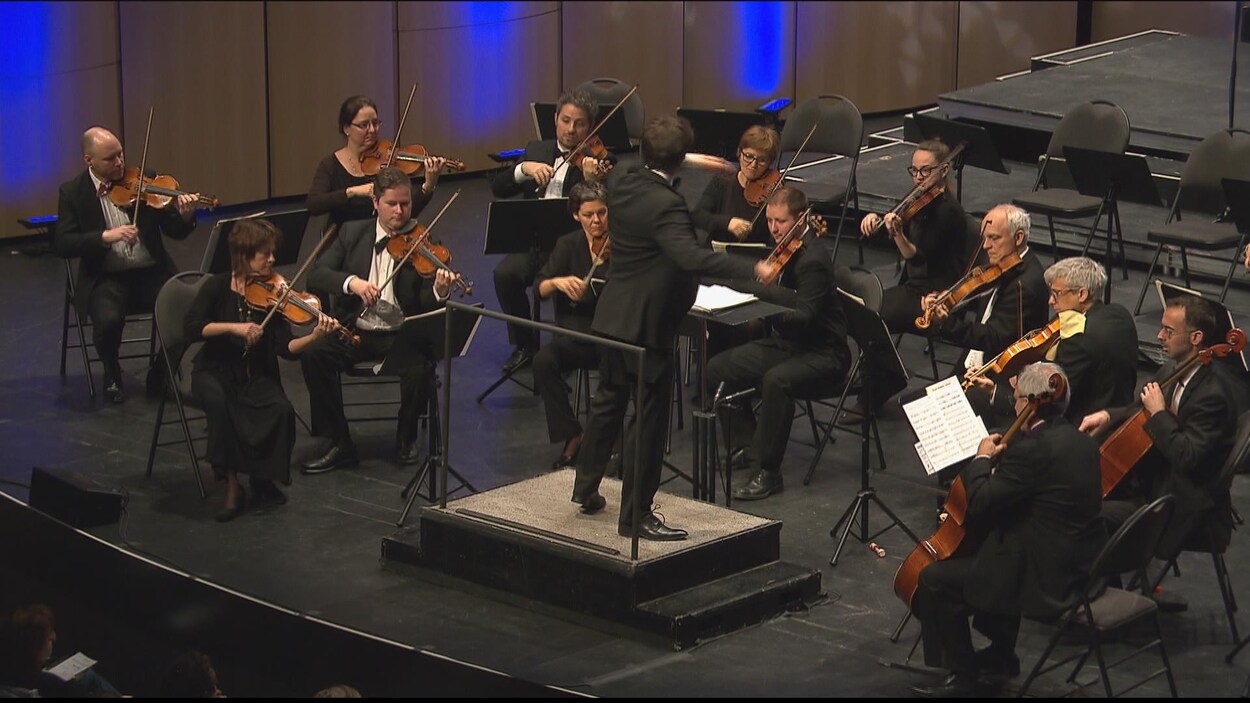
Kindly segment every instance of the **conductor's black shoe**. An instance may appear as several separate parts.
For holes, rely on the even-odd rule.
[[[584,514],[595,514],[603,510],[606,506],[606,500],[600,493],[596,492],[579,500],[573,500],[581,504],[580,512]]]
[[[940,683],[934,686],[924,687],[917,686],[912,688],[913,692],[922,697],[942,698],[969,697],[979,695],[983,690],[975,678],[962,674],[955,673],[949,675]]]
[[[783,490],[783,481],[780,473],[763,470],[759,470],[746,485],[736,490],[733,497],[738,500],[757,500],[766,498],[773,494]]]
[[[119,404],[124,402],[125,398],[124,390],[120,381],[114,381],[105,387],[104,392],[105,399],[114,404]]]
[[[417,441],[413,440],[400,443],[398,454],[398,463],[401,465],[409,465],[416,464],[420,460],[421,452]]]
[[[360,463],[353,443],[336,443],[331,445],[328,451],[317,459],[304,463],[300,472],[306,475],[314,475],[328,472],[338,468],[356,467]]]
[[[508,372],[521,369],[532,361],[533,353],[531,350],[521,347],[517,347],[503,365],[501,370]]]
[[[666,526],[653,512],[642,517],[639,529],[639,538],[654,541],[679,541],[687,539],[688,535],[687,531]],[[631,537],[631,525],[618,523],[618,535],[625,537]]]

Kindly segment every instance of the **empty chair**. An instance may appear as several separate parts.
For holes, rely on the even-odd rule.
[[[848,98],[833,93],[810,98],[799,104],[787,120],[780,136],[780,149],[783,154],[795,152],[811,132],[799,163],[814,160],[810,157],[841,156],[848,159],[845,179],[832,183],[805,182],[799,185],[813,203],[816,212],[831,217],[836,213],[838,221],[829,223],[834,237],[833,256],[836,261],[840,233],[851,200],[859,210],[856,170],[864,136],[861,110]],[[856,234],[860,265],[864,262],[862,242]],[[783,156],[782,169],[789,163],[789,156]]]
[[[601,115],[621,100],[629,91],[632,86],[614,78],[602,77],[588,80],[575,88],[589,93],[600,105]],[[620,110],[624,115],[627,131],[631,141],[640,141],[645,125],[644,105],[641,97],[636,91],[622,106]]]

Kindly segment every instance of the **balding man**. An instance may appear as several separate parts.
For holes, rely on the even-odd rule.
[[[77,177],[61,185],[59,192],[58,215],[54,244],[59,255],[80,258],[74,300],[80,317],[87,316],[92,323],[92,340],[104,368],[105,398],[114,403],[122,403],[124,394],[118,357],[126,314],[152,311],[159,288],[176,270],[163,245],[162,234],[181,240],[195,230],[195,204],[198,194],[179,195],[167,208],[141,207],[134,225],[129,211],[118,208],[107,196],[111,185],[122,178],[125,170],[123,147],[115,135],[101,127],[91,127],[82,136],[82,155],[87,168]],[[149,391],[162,388],[163,371],[154,365],[147,376]]]

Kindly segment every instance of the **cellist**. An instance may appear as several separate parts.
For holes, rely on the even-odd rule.
[[[1021,617],[1055,617],[1073,602],[1107,536],[1099,514],[1101,502],[1097,445],[1063,418],[1068,399],[1066,393],[1037,408],[1012,443],[1004,448],[1001,435],[991,434],[981,442],[976,456],[961,472],[968,502],[966,515],[970,530],[985,536],[975,553],[958,555],[928,565],[921,571],[911,608],[921,621],[926,665],[947,669],[951,673],[937,686],[914,689],[923,696],[947,697],[994,693],[992,689],[1020,672],[1015,647]],[[1050,389],[1051,376],[1064,373],[1055,363],[1041,362],[1026,367],[1016,378],[1015,407],[1018,414]],[[974,651],[968,619],[971,615],[976,629],[990,639],[989,647]]]

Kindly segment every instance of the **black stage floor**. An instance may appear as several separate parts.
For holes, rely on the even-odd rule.
[[[159,450],[155,478],[142,478],[156,403],[141,394],[143,368],[126,365],[130,398],[119,407],[89,401],[82,372],[72,355],[66,379],[57,377],[63,277],[61,260],[14,251],[0,259],[0,291],[7,303],[0,349],[0,488],[24,499],[32,465],[68,467],[126,489],[130,498],[125,537],[130,547],[161,558],[205,579],[290,609],[533,681],[603,696],[770,696],[787,695],[904,696],[927,677],[880,665],[904,659],[917,630],[913,623],[898,645],[887,640],[904,609],[890,590],[894,571],[911,546],[897,529],[876,539],[888,553],[882,559],[852,540],[837,568],[827,566],[834,545],[827,532],[859,487],[859,446],[847,435],[826,453],[812,486],[803,488],[800,478],[813,450],[798,443],[808,435],[804,421],[797,423],[785,466],[787,490],[761,503],[734,506],[782,522],[782,559],[822,570],[828,603],[678,653],[659,641],[577,620],[543,606],[380,564],[380,541],[392,532],[402,504],[398,493],[411,474],[393,464],[393,426],[389,421],[356,425],[354,431],[363,459],[361,468],[314,477],[295,475],[288,504],[220,525],[211,519],[221,499],[220,486],[201,503],[180,447]],[[457,364],[452,416],[451,463],[482,489],[544,473],[560,449],[547,443],[539,399],[511,383],[478,406],[472,398],[495,377],[508,352],[503,327],[486,320],[469,356]],[[1222,657],[1231,644],[1210,563],[1187,555],[1181,562],[1184,577],[1165,584],[1190,599],[1189,612],[1164,616],[1165,635],[1183,696],[1237,695],[1250,672],[1250,654],[1226,666]],[[880,423],[889,469],[874,479],[882,498],[918,533],[932,529],[934,497],[894,478],[922,479],[909,428],[896,405]],[[457,267],[477,282],[476,298],[495,308],[490,272],[497,260],[480,255],[489,187],[483,178],[459,180],[464,195],[439,226]],[[1237,595],[1246,596],[1250,543],[1237,534],[1228,555]],[[173,248],[183,269],[198,264],[210,222],[204,221],[196,235]],[[2,579],[3,604],[40,597],[27,578]],[[287,390],[297,409],[306,414],[308,396],[295,364],[284,364]],[[1040,654],[1044,631],[1026,623],[1019,648],[1026,663]],[[894,255],[871,244],[867,262],[888,282],[894,278]],[[690,461],[690,424],[673,434],[672,462],[685,469]],[[234,696],[293,688],[239,690],[246,677],[222,666],[222,686]],[[918,339],[908,339],[901,353],[912,368],[927,368]],[[1131,301],[1142,273],[1115,287],[1115,300]],[[116,525],[91,530],[102,540],[121,545],[124,538]],[[1250,310],[1250,294],[1235,288],[1230,301],[1235,309]],[[1243,507],[1250,487],[1239,477],[1232,490]],[[312,441],[301,433],[296,458],[313,452]],[[691,487],[677,479],[664,489],[686,495]],[[1125,667],[1140,673],[1152,664],[1146,658]],[[1158,316],[1155,308],[1141,318],[1144,329]],[[107,673],[110,653],[94,652]],[[1166,690],[1157,682],[1146,691],[1158,695]],[[1057,680],[1037,692],[1059,691]],[[443,186],[435,207],[453,190]],[[368,680],[352,683],[369,694]],[[0,571],[14,569],[6,556]],[[3,545],[21,537],[6,534]]]

